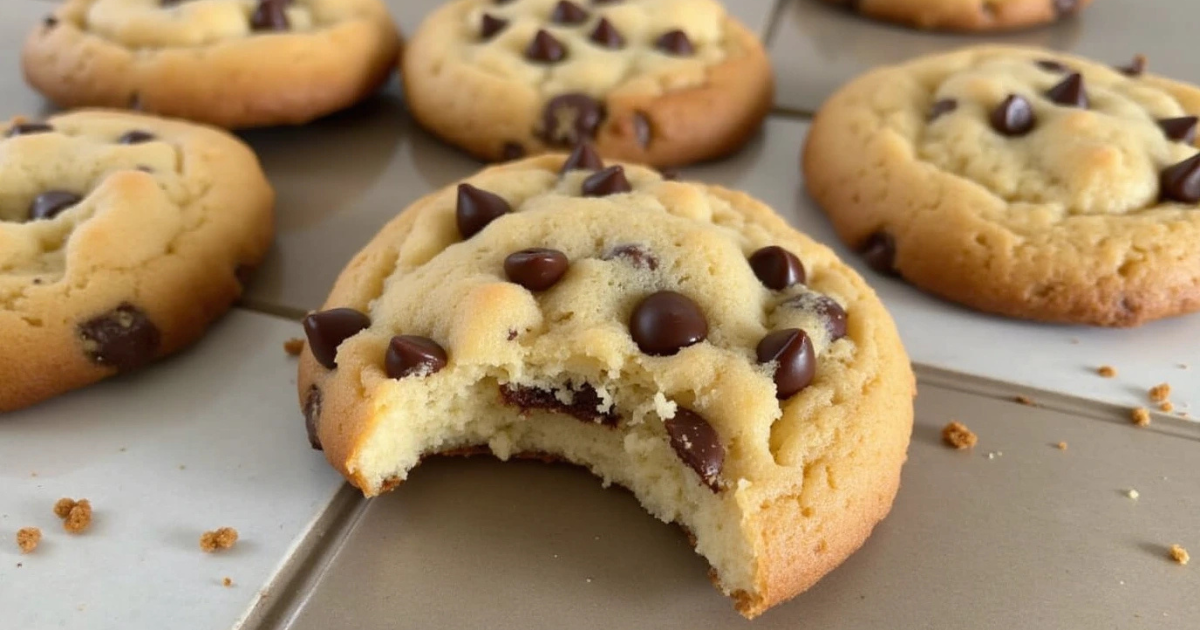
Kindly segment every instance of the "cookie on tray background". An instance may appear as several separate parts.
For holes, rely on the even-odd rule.
[[[713,0],[452,0],[428,17],[415,35],[405,53],[402,75],[409,107],[421,125],[484,161],[508,160],[552,150],[568,150],[581,140],[591,141],[603,156],[660,166],[676,166],[721,156],[737,149],[755,133],[772,105],[773,79],[769,61],[758,38]]]
[[[827,3],[843,6],[853,12],[868,18],[895,23],[924,30],[967,32],[984,32],[1013,30],[1051,23],[1077,15],[1093,0],[822,0]]]
[[[18,120],[0,125],[0,339],[0,412],[17,409],[119,373],[140,368],[195,341],[241,295],[243,279],[262,259],[271,242],[274,194],[249,147],[227,133],[203,126],[130,113],[95,110],[57,116],[43,122]]]
[[[400,37],[382,0],[67,0],[29,34],[22,53],[23,70],[28,83],[60,107],[127,108],[234,129],[289,124],[302,124],[353,105],[377,90],[392,73],[400,47]]]
[[[323,309],[304,320],[308,339],[299,367],[299,392],[313,446],[367,496],[393,489],[426,455],[491,452],[503,459],[524,456],[570,461],[631,490],[654,517],[682,524],[714,569],[714,581],[749,618],[809,587],[858,548],[891,508],[913,423],[914,378],[893,321],[867,283],[826,248],[789,227],[778,215],[748,195],[704,184],[670,181],[648,168],[603,162],[585,147],[570,156],[546,155],[498,166],[420,200],[387,225],[344,269]]]
[[[1200,160],[1195,143],[1200,89],[1146,73],[1141,64],[1119,69],[1042,49],[988,46],[931,56],[870,72],[850,82],[824,104],[813,122],[802,159],[807,190],[828,215],[843,241],[866,256],[868,264],[942,297],[982,311],[1032,320],[1125,327],[1200,309]]]

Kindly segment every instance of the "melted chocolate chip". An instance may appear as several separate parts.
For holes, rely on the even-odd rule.
[[[413,375],[428,375],[438,372],[448,364],[448,357],[443,347],[431,339],[419,336],[404,335],[392,337],[385,356],[385,370],[389,378],[398,379]]]
[[[456,213],[457,226],[463,238],[468,239],[475,235],[496,219],[511,211],[511,206],[505,199],[495,194],[475,187],[469,184],[463,183],[458,186],[458,191]]]
[[[859,252],[869,267],[878,272],[887,275],[897,275],[894,265],[894,261],[896,253],[895,240],[891,235],[885,232],[877,232],[869,237],[859,248]]]
[[[758,363],[776,363],[774,381],[776,385],[778,399],[785,400],[807,387],[812,381],[816,372],[816,356],[814,348],[807,334],[802,329],[794,328],[769,333],[761,340],[756,349]]]
[[[682,349],[704,341],[707,337],[708,325],[704,314],[698,305],[686,296],[672,291],[662,291],[653,294],[642,300],[633,311],[630,322],[631,336],[642,352],[655,356],[669,356],[677,354]]]
[[[311,447],[315,450],[323,450],[318,434],[322,403],[322,394],[320,389],[316,385],[312,385],[307,393],[304,404],[303,410],[305,418],[306,431]]]
[[[1187,116],[1175,118],[1161,119],[1156,121],[1159,126],[1169,140],[1191,144],[1195,142],[1198,118],[1195,116]]]
[[[626,177],[623,166],[615,165],[604,169],[591,175],[582,182],[581,193],[586,197],[599,197],[631,192],[632,188]]]
[[[491,39],[495,35],[506,28],[509,24],[509,20],[495,17],[484,12],[481,19],[480,35],[483,40]]]
[[[1074,12],[1078,7],[1078,0],[1052,0],[1052,4],[1055,12],[1059,18]]]
[[[637,244],[626,244],[615,247],[602,258],[605,260],[623,259],[636,268],[647,269],[652,271],[657,270],[659,264],[658,260],[649,250],[642,246]]]
[[[933,103],[930,109],[927,120],[931,122],[944,115],[956,110],[958,105],[956,99],[941,99]]]
[[[795,296],[783,302],[782,306],[812,313],[821,320],[829,336],[829,342],[831,343],[845,337],[847,332],[847,313],[840,304],[828,296],[819,293],[807,292]]]
[[[357,334],[370,326],[371,320],[366,314],[350,308],[337,308],[310,314],[302,321],[309,347],[315,359],[327,369],[336,369],[337,348],[347,339]]]
[[[792,253],[778,246],[769,246],[759,250],[750,256],[749,263],[755,274],[767,288],[778,291],[785,289],[796,284],[805,283],[806,275],[802,262]]]
[[[160,331],[143,311],[128,303],[122,303],[112,311],[85,321],[77,327],[86,356],[96,364],[115,368],[119,371],[128,371],[148,364],[155,358],[161,342]]]
[[[153,141],[157,139],[155,135],[149,132],[138,130],[130,130],[117,139],[117,144],[131,145],[140,144]]]
[[[1148,66],[1148,60],[1146,56],[1141,54],[1136,54],[1129,65],[1115,67],[1118,71],[1129,76],[1134,77],[1142,75],[1146,70]]]
[[[652,131],[650,122],[646,115],[640,112],[635,112],[632,117],[632,124],[636,139],[639,146],[644,149],[648,147],[652,138]]]
[[[532,61],[544,63],[554,63],[563,60],[567,55],[566,49],[560,41],[554,38],[547,30],[539,30],[525,50],[525,57]]]
[[[1162,171],[1160,178],[1161,196],[1164,200],[1173,201],[1189,204],[1200,202],[1200,153],[1188,159],[1169,167]]]
[[[506,142],[502,148],[502,159],[505,161],[510,161],[520,159],[526,156],[526,151],[524,146],[516,142]]]
[[[575,170],[582,170],[597,171],[604,168],[603,161],[592,145],[585,141],[576,145],[572,152],[562,166],[560,173],[563,174]]]
[[[1061,105],[1088,108],[1089,102],[1081,73],[1072,73],[1049,90],[1045,95],[1052,101]]]
[[[700,415],[682,407],[677,407],[674,417],[663,422],[669,437],[671,446],[681,460],[699,475],[700,479],[715,493],[720,490],[720,476],[725,456],[725,450],[715,429]]]
[[[1054,60],[1039,60],[1034,63],[1046,71],[1057,73],[1068,73],[1071,71],[1069,67],[1062,63]]]
[[[571,146],[594,137],[605,116],[605,109],[603,104],[587,95],[580,93],[569,93],[555,97],[548,101],[543,110],[542,119],[542,136],[550,145]]]
[[[82,197],[72,192],[61,190],[52,190],[39,194],[31,203],[29,209],[29,220],[47,220],[53,218],[65,210],[75,205],[81,201]]]
[[[5,137],[11,137],[53,132],[54,128],[50,125],[45,123],[35,123],[21,123],[13,125],[5,134]]]
[[[686,56],[694,54],[694,48],[687,35],[683,30],[674,30],[661,35],[655,42],[655,47],[665,53],[676,56]]]
[[[1018,95],[1010,95],[998,106],[994,109],[990,117],[991,126],[998,132],[1007,136],[1017,136],[1024,135],[1033,129],[1035,121],[1033,110],[1028,100]]]
[[[546,248],[530,248],[510,254],[504,261],[504,268],[506,275],[510,281],[534,292],[547,290],[556,284],[569,269],[569,260],[563,252]]]
[[[625,42],[624,38],[618,30],[612,24],[607,18],[602,18],[591,33],[589,39],[593,42],[605,48],[612,49],[619,49],[623,47]]]
[[[621,419],[614,407],[605,412],[598,411],[604,403],[594,387],[586,383],[576,387],[568,383],[567,389],[572,392],[571,403],[564,403],[558,397],[555,390],[509,384],[500,385],[501,396],[505,404],[518,407],[524,411],[535,410],[547,410],[567,414],[581,421],[594,423],[609,427],[616,427]]]
[[[561,0],[554,8],[550,17],[551,21],[558,24],[579,24],[585,22],[589,17],[589,13],[585,10],[572,2],[565,0]]]
[[[291,0],[260,0],[250,19],[251,28],[255,31],[280,31],[289,29],[289,21],[286,14],[286,8]]]

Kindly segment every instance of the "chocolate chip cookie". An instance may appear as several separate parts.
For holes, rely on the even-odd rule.
[[[354,104],[378,89],[392,72],[400,47],[400,38],[385,6],[378,0],[68,0],[36,27],[25,42],[22,61],[27,81],[57,105],[68,108],[92,106],[126,108],[234,128],[304,123]]]
[[[552,150],[568,150],[581,140],[591,141],[602,156],[662,166],[686,164],[736,151],[759,127],[772,102],[773,78],[767,57],[758,38],[713,0],[454,0],[428,17],[412,40],[402,64],[406,95],[415,118],[436,134],[486,161],[508,160]]]
[[[426,455],[488,451],[503,459],[519,455],[559,459],[588,467],[605,481],[629,487],[653,516],[682,524],[713,567],[717,584],[749,618],[807,588],[858,548],[891,506],[910,434],[914,380],[893,323],[870,288],[828,249],[793,230],[768,208],[745,194],[699,184],[670,181],[644,167],[602,161],[586,144],[567,157],[554,153],[495,167],[419,201],[389,224],[344,270],[322,310],[304,319],[308,341],[299,367],[299,393],[312,445],[368,496],[398,485]]]
[[[0,125],[0,339],[0,412],[17,409],[119,373],[137,369],[194,341],[241,294],[241,278],[262,259],[271,239],[273,194],[251,150],[230,135],[202,126],[128,113],[85,111],[39,121],[17,120]]]
[[[1195,143],[1200,89],[1145,73],[1144,63],[1117,68],[1040,49],[989,46],[929,57],[874,71],[848,84],[822,107],[811,128],[804,154],[804,171],[809,192],[825,210],[844,241],[862,253],[872,268],[901,277],[929,292],[983,311],[1026,319],[1124,327],[1200,309],[1200,158]]]
[[[842,6],[853,12],[870,18],[896,23],[923,30],[970,32],[1014,30],[1054,22],[1074,15],[1090,4],[1092,0],[824,0],[825,2]]]

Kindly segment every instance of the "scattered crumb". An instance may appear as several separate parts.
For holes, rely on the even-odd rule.
[[[989,452],[987,456],[989,460],[992,460],[1002,456],[1004,454],[1000,451],[992,451],[994,452]]]
[[[69,514],[71,509],[76,504],[75,500],[68,498],[63,498],[56,502],[53,508],[55,515],[61,519],[65,519]]]
[[[1127,497],[1134,500],[1138,499],[1140,495],[1136,489],[1130,489],[1125,492]]]
[[[224,550],[232,548],[238,539],[238,534],[237,530],[229,527],[223,527],[216,530],[205,532],[200,539],[200,546],[202,550],[207,553],[211,553],[218,550]]]
[[[36,527],[21,528],[17,533],[16,538],[17,544],[22,553],[26,554],[30,553],[36,549],[41,540],[42,536],[41,530]]]
[[[303,338],[291,338],[284,342],[283,346],[287,354],[291,356],[299,356],[303,350],[305,342]]]
[[[586,582],[590,584],[593,581],[592,578],[586,578]],[[1186,561],[1182,563],[1186,564]]]
[[[1176,366],[1180,369],[1185,370],[1189,369],[1189,365],[1185,363],[1180,363]]]
[[[31,471],[30,473],[30,477],[37,477],[38,475],[36,471]]]
[[[1190,556],[1187,550],[1178,544],[1173,544],[1170,548],[1170,558],[1180,565],[1187,565],[1190,559]]]
[[[1116,369],[1111,366],[1107,365],[1103,365],[1098,368],[1097,372],[1100,376],[1104,378],[1111,378],[1116,377],[1117,373]]]
[[[954,421],[946,425],[942,431],[942,437],[944,442],[948,445],[960,450],[967,449],[974,447],[978,440],[977,436],[968,428],[960,422]]]
[[[1023,395],[1017,395],[1014,399],[1017,403],[1028,406],[1034,406],[1035,404],[1033,400]]]
[[[1164,412],[1170,412],[1174,410],[1173,404],[1169,401],[1164,401],[1159,404],[1159,409]]]
[[[1170,396],[1171,388],[1169,384],[1165,383],[1162,383],[1151,388],[1148,393],[1149,398],[1152,402],[1161,403],[1167,400]]]
[[[228,588],[233,586],[233,580],[229,577],[224,577],[222,583],[224,587]]]
[[[85,499],[76,500],[68,498],[62,498],[54,505],[54,512],[59,518],[64,519],[63,527],[68,533],[77,534],[83,532],[91,525],[93,512],[89,501]]]
[[[1131,419],[1135,425],[1144,427],[1150,424],[1151,419],[1149,411],[1145,408],[1140,407],[1132,410],[1131,415]]]
[[[1067,450],[1068,446],[1068,444],[1064,441],[1060,441],[1056,446],[1059,450],[1063,451]]]
[[[180,464],[178,467],[179,470],[184,470],[186,469],[186,465]]]

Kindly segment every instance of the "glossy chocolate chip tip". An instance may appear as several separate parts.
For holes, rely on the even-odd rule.
[[[600,197],[631,192],[632,188],[625,174],[624,167],[620,165],[615,165],[603,169],[589,176],[582,182],[581,191],[585,197]]]
[[[1177,142],[1183,142],[1189,144],[1194,144],[1196,137],[1197,123],[1199,119],[1195,115],[1175,118],[1161,119],[1156,121],[1166,137],[1170,140]]]
[[[511,206],[503,197],[463,182],[458,187],[457,192],[456,215],[456,223],[462,237],[467,240],[484,229],[493,221],[511,211]]]
[[[385,358],[385,370],[389,378],[399,379],[414,375],[425,376],[438,372],[448,364],[447,354],[441,345],[427,337],[408,335],[401,335],[391,338]]]
[[[604,168],[603,160],[593,146],[586,140],[576,144],[572,152],[564,162],[563,166],[560,170],[560,174],[565,174],[571,171],[578,170],[598,171]]]
[[[319,437],[319,432],[320,418],[323,399],[321,391],[317,385],[312,385],[309,389],[306,395],[303,410],[305,421],[307,435],[311,448],[318,451],[323,450]]]
[[[29,123],[18,123],[11,126],[5,134],[5,137],[12,137],[54,132],[54,128],[50,124],[38,122],[31,122]]]
[[[859,248],[859,253],[870,268],[879,273],[890,276],[899,276],[895,266],[896,246],[895,239],[889,233],[880,231],[870,235]]]
[[[287,30],[290,25],[286,13],[287,6],[291,0],[259,0],[258,4],[250,19],[251,30],[260,31],[280,31]]]
[[[1061,105],[1083,108],[1087,108],[1089,104],[1088,98],[1082,75],[1077,72],[1069,75],[1047,91],[1046,96],[1052,101]]]
[[[757,344],[756,353],[758,362],[764,364],[774,363],[776,365],[774,375],[778,399],[783,400],[788,399],[811,384],[816,372],[816,352],[806,331],[796,328],[771,332]]]
[[[696,303],[686,296],[672,291],[660,291],[645,298],[635,307],[630,320],[630,330],[632,338],[642,352],[652,356],[671,356],[690,346],[700,343],[707,338],[708,326],[704,313]]]
[[[122,372],[142,367],[156,358],[161,341],[160,331],[144,311],[126,301],[108,312],[85,321],[78,326],[78,333],[83,345],[85,356],[98,365],[115,368]]]
[[[590,15],[587,11],[576,4],[567,0],[562,0],[557,3],[552,11],[550,18],[552,22],[559,24],[573,25],[586,22]]]
[[[1146,72],[1148,65],[1148,58],[1142,54],[1136,54],[1128,65],[1124,66],[1120,66],[1116,68],[1118,71],[1131,77],[1138,77]]]
[[[610,49],[618,49],[623,47],[625,43],[624,38],[612,23],[606,18],[602,18],[591,33],[589,39],[593,42],[603,47]]]
[[[512,282],[534,292],[544,291],[552,287],[566,274],[570,264],[567,255],[558,250],[546,248],[529,248],[511,254],[504,260],[504,268],[507,278]]]
[[[776,246],[768,246],[758,250],[751,255],[748,262],[755,274],[765,287],[775,291],[780,291],[797,284],[803,284],[806,279],[806,272],[800,259],[786,249]]]
[[[80,202],[83,197],[70,191],[58,190],[51,190],[40,194],[30,204],[28,214],[31,221],[52,219]]]
[[[562,43],[546,30],[540,29],[535,35],[525,50],[525,57],[532,61],[543,63],[553,63],[563,60],[566,56],[566,49]]]
[[[158,138],[152,133],[140,130],[130,130],[117,139],[117,144],[128,145],[132,145],[141,144],[153,141]]]
[[[1006,136],[1020,136],[1028,133],[1034,128],[1035,118],[1030,101],[1019,95],[1010,95],[995,108],[990,117],[991,126],[998,132]]]
[[[509,20],[493,16],[485,12],[481,17],[480,33],[480,37],[485,40],[490,39],[503,30],[509,25]]]
[[[1188,204],[1195,204],[1200,202],[1200,153],[1190,158],[1163,170],[1160,177],[1160,194],[1162,199],[1166,201],[1173,201]]]
[[[671,445],[677,456],[698,475],[702,482],[715,493],[721,489],[720,478],[725,458],[725,450],[719,435],[709,422],[697,413],[678,405],[674,417],[663,421]]]
[[[685,32],[681,30],[674,30],[663,34],[655,41],[655,47],[661,51],[670,55],[677,56],[686,56],[694,54],[694,48],[689,38]]]
[[[328,369],[336,369],[337,349],[344,341],[370,326],[370,318],[365,314],[352,308],[336,308],[314,313],[305,317],[302,323],[308,342],[308,346],[314,357],[319,363]]]

